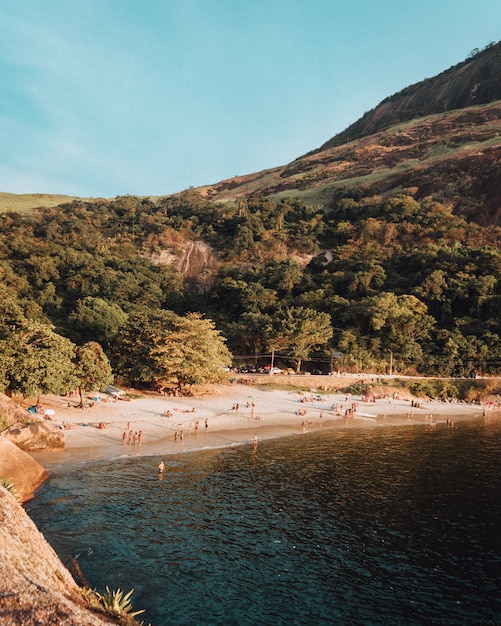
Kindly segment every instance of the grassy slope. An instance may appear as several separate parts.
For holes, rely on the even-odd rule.
[[[5,212],[12,212],[23,213],[39,207],[50,207],[57,206],[63,203],[70,202],[76,198],[71,196],[52,194],[16,194],[0,192],[0,213]]]
[[[440,181],[434,180],[436,167],[440,166],[442,180],[448,179],[447,171],[454,171],[458,164],[469,160],[473,162],[481,156],[486,161],[498,162],[501,149],[501,100],[494,103],[427,116],[419,119],[401,123],[370,136],[355,140],[345,144],[306,155],[285,166],[231,179],[203,188],[207,194],[217,200],[227,200],[255,193],[260,193],[277,197],[294,195],[299,196],[310,202],[320,202],[336,187],[389,189],[421,186],[429,188],[432,192],[440,188]]]

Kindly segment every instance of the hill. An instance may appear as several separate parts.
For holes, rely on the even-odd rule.
[[[438,75],[410,86],[387,98],[342,132],[331,138],[321,146],[285,165],[225,180],[199,188],[208,200],[229,201],[258,194],[276,199],[293,196],[314,204],[328,204],[337,191],[356,191],[364,195],[405,193],[418,200],[429,198],[445,203],[455,212],[484,225],[500,225],[501,216],[501,42],[487,47]],[[21,213],[37,207],[53,207],[76,198],[49,194],[14,194],[0,193],[0,212],[12,211]]]
[[[286,165],[247,175],[232,178],[204,188],[204,192],[212,199],[225,200],[258,194],[276,197],[295,195],[309,202],[327,203],[336,189],[361,190],[366,194],[404,192],[418,199],[429,197],[447,203],[456,212],[485,225],[498,225],[500,221],[501,175],[501,43],[491,46],[434,78],[413,85],[386,99],[343,132],[330,139],[319,148]]]
[[[378,132],[396,124],[418,118],[489,103],[501,99],[501,41],[497,44],[491,44],[481,51],[436,76],[407,87],[396,94],[387,98],[344,131],[329,140],[317,150],[322,151]]]
[[[191,314],[206,316],[225,337],[238,362],[256,366],[270,362],[270,349],[280,367],[300,367],[313,350],[317,369],[339,367],[346,371],[385,372],[391,356],[393,371],[451,376],[501,371],[501,243],[500,212],[501,100],[471,103],[472,83],[478,78],[476,93],[498,96],[496,90],[482,87],[487,55],[497,57],[499,46],[493,46],[446,72],[442,84],[465,95],[457,109],[445,110],[438,99],[417,118],[406,119],[431,87],[427,81],[409,90],[415,103],[404,110],[401,95],[383,104],[385,115],[369,114],[353,141],[334,140],[284,166],[163,197],[119,197],[112,199],[74,200],[33,210],[5,212],[0,223],[0,353],[0,382],[24,380],[24,372],[13,373],[12,362],[26,363],[30,373],[34,362],[25,352],[51,342],[71,348],[64,338],[78,346],[98,342],[110,358],[117,379],[132,383],[152,381],[156,353],[143,329],[157,337],[157,325]],[[39,207],[51,197],[34,196]],[[44,339],[31,340],[38,331]],[[444,85],[441,94],[450,103]],[[480,54],[483,66],[474,61]]]
[[[77,197],[58,194],[17,194],[4,192],[0,192],[0,213],[5,212],[11,212],[22,213],[31,211],[33,208],[44,207],[53,207],[61,205],[63,203],[78,199]]]

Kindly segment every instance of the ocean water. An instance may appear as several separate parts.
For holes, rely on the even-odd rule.
[[[165,456],[166,472],[161,481],[156,470],[160,457],[139,457],[52,468],[52,476],[26,509],[65,563],[75,557],[91,588],[135,589],[132,599],[135,609],[148,609],[140,618],[154,626],[181,625],[311,625],[334,624],[403,625],[407,624],[478,625],[501,624],[501,417],[469,420],[450,428],[441,423],[433,430],[422,425],[324,430],[260,442],[256,451],[250,445]]]

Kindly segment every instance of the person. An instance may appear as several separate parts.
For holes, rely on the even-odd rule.
[[[162,461],[161,461],[158,466],[158,470],[161,475],[164,472],[165,466],[164,462]]]
[[[258,444],[258,441],[257,434],[254,434],[253,443],[254,449],[256,449]]]
[[[205,428],[207,431],[208,427],[208,420],[206,417],[205,422]]]
[[[180,431],[180,443],[183,443],[184,441],[184,435],[183,431]]]

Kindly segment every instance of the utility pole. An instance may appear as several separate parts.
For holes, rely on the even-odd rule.
[[[392,376],[393,366],[393,353],[391,349],[390,351],[390,361],[389,374],[390,378]]]

